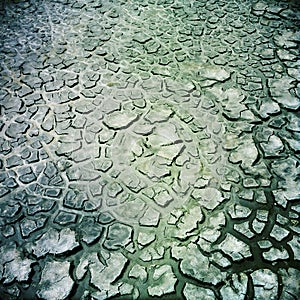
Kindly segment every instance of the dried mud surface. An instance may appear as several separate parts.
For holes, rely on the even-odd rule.
[[[135,0],[53,0],[5,1],[0,4],[0,299],[141,299],[231,300],[260,299],[296,300],[300,298],[299,175],[300,124],[299,119],[299,42],[300,8],[296,1]]]

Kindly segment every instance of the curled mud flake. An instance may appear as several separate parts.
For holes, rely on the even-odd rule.
[[[137,120],[139,116],[136,114],[132,112],[128,111],[117,111],[107,115],[104,119],[104,124],[109,128],[111,128],[115,130],[118,130],[127,128],[133,124]]]

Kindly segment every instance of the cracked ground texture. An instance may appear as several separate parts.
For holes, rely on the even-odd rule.
[[[0,3],[0,284],[0,299],[140,299],[235,300],[258,299],[300,300],[299,155],[300,145],[299,102],[299,43],[300,7],[296,1],[180,0],[27,0],[5,0]]]

